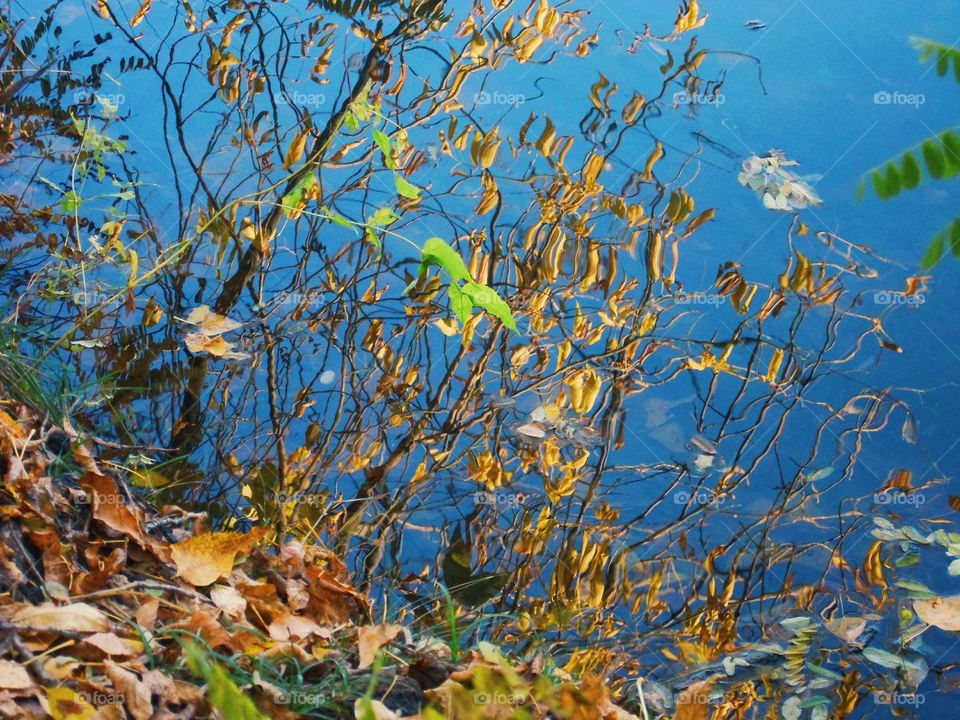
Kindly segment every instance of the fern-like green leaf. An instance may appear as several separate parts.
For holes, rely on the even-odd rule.
[[[901,191],[902,183],[899,170],[892,161],[887,163],[885,170],[886,193],[890,197],[896,196]]]
[[[946,173],[946,162],[939,145],[933,140],[925,140],[921,147],[921,151],[930,176],[935,179],[942,179]]]
[[[938,264],[944,253],[944,233],[940,232],[935,235],[923,256],[920,263],[923,270],[928,270]]]
[[[919,164],[915,157],[910,151],[904,154],[902,162],[902,179],[904,188],[909,189],[914,189],[920,184],[922,177],[922,172]]]
[[[911,42],[920,52],[920,63],[926,63],[936,56],[935,65],[937,74],[942,77],[946,76],[952,63],[955,79],[960,83],[960,49],[926,38],[912,37]]]

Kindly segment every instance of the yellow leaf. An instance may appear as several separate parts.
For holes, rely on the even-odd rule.
[[[185,320],[186,323],[198,326],[199,332],[204,335],[210,336],[219,335],[241,327],[245,324],[211,311],[207,305],[203,305],[193,309]]]
[[[205,586],[230,575],[237,554],[246,554],[267,532],[267,528],[255,528],[248,533],[224,532],[205,533],[174,544],[171,548],[171,556],[177,567],[177,575],[196,586]]]
[[[73,632],[101,632],[108,630],[108,618],[99,610],[93,606],[85,603],[74,603],[61,606],[57,606],[50,603],[43,603],[39,605],[22,608],[15,613],[12,619],[15,624],[41,629],[62,630]]]
[[[357,670],[361,670],[371,666],[380,648],[386,645],[399,635],[403,629],[402,625],[388,624],[369,625],[358,628],[358,637],[359,659]]]
[[[44,688],[50,716],[55,720],[88,720],[98,713],[96,708],[88,703],[76,691],[64,686],[49,688]]]

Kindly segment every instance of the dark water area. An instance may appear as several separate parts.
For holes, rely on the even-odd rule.
[[[916,717],[951,717],[957,635],[933,627],[916,635],[898,613],[919,598],[960,594],[947,542],[884,539],[886,583],[878,583],[864,563],[885,524],[954,531],[960,389],[960,263],[949,254],[930,271],[919,266],[930,238],[956,217],[956,180],[930,181],[885,202],[855,187],[873,167],[957,123],[958,84],[918,61],[911,35],[954,44],[960,13],[955,2],[769,3],[724,0],[700,5],[702,24],[678,32],[676,3],[571,3],[560,8],[506,3],[471,16],[469,3],[446,3],[454,18],[394,43],[369,89],[384,117],[371,119],[349,103],[373,43],[323,3],[307,12],[288,4],[195,8],[218,43],[230,17],[251,16],[224,49],[266,84],[238,99],[210,79],[235,71],[210,59],[214,44],[177,3],[158,3],[142,23],[113,27],[85,4],[63,1],[54,12],[60,52],[94,43],[92,56],[76,59],[77,75],[94,72],[99,86],[70,86],[63,102],[128,145],[105,179],[86,181],[86,197],[122,175],[140,183],[129,206],[93,198],[84,213],[126,212],[125,243],[139,254],[139,272],[158,270],[125,293],[130,258],[65,271],[77,258],[58,254],[43,281],[64,291],[31,304],[31,321],[59,335],[96,300],[121,295],[68,333],[72,349],[59,350],[88,425],[142,450],[113,457],[120,467],[152,467],[154,500],[205,509],[225,528],[265,522],[290,535],[319,537],[352,557],[358,577],[391,608],[429,604],[439,596],[431,577],[464,587],[464,608],[484,605],[517,618],[496,631],[507,642],[542,635],[579,670],[650,675],[667,685],[691,667],[757,642],[790,645],[789,617],[822,623],[838,612],[869,618],[872,646],[901,657],[900,666],[870,662],[826,632],[833,676],[810,674],[796,696],[830,698],[850,667],[867,668],[855,717],[885,717],[919,707],[875,701],[879,692],[924,697]],[[457,248],[474,277],[491,286],[513,309],[519,332],[509,333],[489,316],[451,330],[445,278],[416,283],[421,246],[436,235]],[[310,161],[303,151],[282,167],[300,129],[319,134],[341,110],[357,112],[357,127],[337,123],[317,169],[317,190],[251,255],[292,171]],[[771,210],[740,180],[743,164],[774,149],[823,202]],[[225,334],[247,361],[186,349],[184,320],[201,304],[245,324]],[[70,165],[26,155],[5,167],[6,189],[38,206],[53,202],[36,172],[67,188]],[[421,198],[404,200],[366,125],[386,131]],[[548,26],[543,49],[518,41],[492,52],[510,15],[526,18],[516,28]],[[361,226],[383,207],[398,213],[373,246]],[[49,248],[24,242],[23,257],[48,262]],[[756,296],[742,308],[731,289],[753,284]],[[66,237],[87,252],[95,229]],[[253,268],[231,295],[231,283],[250,256]],[[780,293],[785,310],[765,314],[760,307]],[[710,207],[716,213],[684,236],[691,220]],[[43,344],[25,336],[20,348],[39,357]],[[397,23],[395,7],[378,14],[386,31]],[[816,281],[793,277],[808,259]],[[616,202],[644,209],[639,221]]]

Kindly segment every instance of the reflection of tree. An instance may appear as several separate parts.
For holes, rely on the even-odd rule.
[[[251,6],[155,9],[134,29],[107,4],[102,25],[132,57],[118,77],[155,88],[162,107],[153,111],[169,171],[154,167],[145,143],[110,166],[142,181],[125,213],[119,245],[167,266],[127,292],[127,304],[144,314],[103,308],[87,316],[78,336],[112,336],[77,372],[113,373],[111,402],[90,421],[112,418],[122,439],[169,443],[179,457],[158,470],[179,481],[164,498],[205,501],[224,523],[237,514],[360,550],[362,583],[385,593],[396,587],[431,612],[440,601],[428,581],[447,570],[520,620],[497,629],[517,641],[534,633],[573,653],[576,669],[637,669],[636,649],[683,632],[685,654],[713,659],[735,645],[743,620],[763,625],[791,589],[808,605],[818,589],[848,582],[834,521],[798,532],[853,473],[863,434],[884,427],[899,401],[868,389],[854,412],[829,382],[859,357],[860,344],[874,336],[889,344],[880,324],[855,312],[843,282],[867,274],[865,252],[826,232],[818,235],[825,260],[813,258],[806,226],[792,223],[783,274],[759,283],[739,263],[725,263],[705,305],[684,294],[680,250],[715,213],[696,209],[690,180],[697,158],[671,158],[647,126],[673,87],[717,89],[699,75],[706,56],[681,30],[697,26],[688,4],[674,32],[660,40],[686,50],[670,55],[656,87],[626,97],[603,75],[588,89],[578,131],[569,115],[470,103],[472,89],[508,87],[530,66],[581,62],[601,38],[583,27],[587,16],[541,4],[466,15],[455,27],[439,14],[439,3],[393,3],[379,16],[300,18],[282,3]],[[520,336],[480,314],[458,329],[438,293],[445,280],[431,275],[411,285],[417,261],[401,238],[421,244],[435,234],[458,246],[474,278],[498,290],[521,320]],[[249,322],[242,333],[252,366],[185,354],[177,320],[198,303]],[[677,431],[719,448],[717,461],[651,444],[642,420],[646,401],[664,390],[692,401],[678,411]],[[374,121],[397,142],[396,168],[424,190],[418,200],[399,198],[368,128]],[[386,206],[401,217],[373,232],[383,249],[330,218],[362,223]],[[345,121],[367,91],[391,123],[367,119],[354,130]],[[314,172],[319,181],[290,213],[280,205]],[[474,503],[476,490],[508,492],[515,502]],[[44,326],[61,331],[77,318],[51,312]],[[64,218],[47,217],[61,244],[70,238]],[[130,108],[129,133],[142,133],[141,108]],[[117,288],[116,268],[108,264],[96,279]],[[808,480],[826,465],[835,469],[822,483]],[[92,120],[100,110],[92,104],[75,110]],[[426,561],[437,573],[417,577]]]

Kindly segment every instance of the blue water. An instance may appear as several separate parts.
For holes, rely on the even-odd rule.
[[[515,65],[483,85],[471,78],[460,96],[484,129],[503,123],[502,136],[514,135],[529,113],[549,113],[561,134],[577,135],[591,87],[602,72],[618,89],[611,102],[617,111],[634,90],[651,98],[658,92],[668,50],[678,62],[695,34],[698,48],[712,51],[700,67],[701,77],[724,81],[715,99],[694,109],[675,103],[676,84],[660,100],[660,116],[628,133],[599,182],[616,191],[631,172],[642,169],[657,137],[668,149],[657,175],[666,180],[676,171],[700,209],[717,208],[717,217],[681,244],[680,282],[687,293],[710,293],[720,263],[735,260],[748,280],[773,283],[786,265],[791,216],[770,211],[736,179],[742,159],[777,148],[799,163],[798,174],[822,176],[813,183],[824,205],[799,211],[811,233],[794,237],[794,246],[812,258],[833,258],[816,234],[826,230],[889,261],[857,254],[881,274],[876,280],[846,276],[845,286],[859,296],[861,320],[850,320],[830,356],[841,357],[877,314],[890,340],[903,348],[902,354],[883,349],[876,337],[867,336],[859,353],[839,374],[820,381],[807,407],[797,411],[777,450],[787,470],[808,459],[810,442],[828,403],[837,403],[864,388],[884,389],[910,407],[917,420],[919,441],[915,446],[901,439],[902,408],[892,414],[889,425],[867,435],[852,475],[833,490],[823,507],[805,507],[796,513],[830,515],[844,498],[869,498],[896,468],[911,470],[915,487],[940,479],[926,491],[918,516],[953,518],[945,497],[958,492],[954,478],[960,465],[960,434],[956,432],[960,358],[960,261],[947,257],[935,270],[915,305],[882,304],[919,272],[919,260],[931,237],[957,214],[957,181],[931,182],[884,203],[869,194],[857,203],[854,187],[866,171],[934,133],[959,123],[960,86],[923,65],[907,39],[913,34],[952,44],[960,27],[960,5],[944,0],[913,4],[883,0],[858,7],[836,2],[704,2],[705,26],[673,43],[646,40],[629,52],[635,36],[648,22],[654,33],[667,31],[676,15],[676,3],[609,2],[592,5],[583,22],[588,29],[602,24],[601,40],[586,59],[560,57],[550,64]],[[141,165],[152,169],[144,192],[163,220],[160,237],[167,244],[190,232],[191,223],[179,216],[172,174],[187,169],[176,147],[171,164],[164,140],[177,144],[168,120],[166,137],[159,131],[163,102],[156,79],[146,71],[100,93],[121,96],[122,127]],[[710,382],[706,375],[682,379],[627,400],[627,443],[611,459],[624,466],[683,460],[687,440],[694,432],[715,433],[723,418],[708,413],[703,426],[697,429],[695,395]],[[340,370],[345,360],[320,337],[303,340],[304,358],[288,372],[303,384],[322,369]],[[770,458],[752,474],[742,516],[761,515],[769,508],[782,477]],[[665,478],[640,486],[627,474],[608,491],[627,520],[644,509],[651,495],[669,486]],[[726,303],[707,307],[696,323],[684,329],[697,338],[729,337],[739,319]],[[64,3],[59,10],[67,39],[81,39],[103,27],[80,3]],[[219,280],[212,266],[195,263],[185,287],[196,304],[211,301]],[[297,87],[324,95],[312,110],[318,123],[338,104],[342,89],[334,82],[319,89],[306,79]],[[410,180],[422,185],[446,179],[461,163],[442,156],[436,168],[427,163]],[[187,144],[201,149],[218,116],[199,112],[191,116]],[[172,8],[159,4],[140,28],[150,40],[170,23]],[[925,569],[922,579],[942,595],[960,592],[960,583],[940,571]],[[436,538],[409,542],[405,556],[412,564],[436,557]],[[421,222],[414,216],[408,230],[419,239],[450,232],[433,217]],[[214,161],[210,179],[246,189],[244,175]],[[438,77],[437,58],[420,51],[407,59],[423,77]],[[739,533],[741,518],[719,519],[707,532],[717,541]],[[823,557],[812,556],[795,570],[800,581],[815,581],[823,567]],[[445,211],[469,217],[477,197],[445,200]],[[801,337],[815,344],[828,310],[818,309]],[[507,201],[501,221],[506,225],[528,202],[520,191]],[[835,461],[836,441],[832,437],[811,464],[813,470]],[[366,48],[364,42],[346,34],[336,56],[342,59]],[[348,236],[341,228],[325,228],[324,243],[334,248]],[[413,144],[436,142],[435,128],[411,132]],[[453,501],[438,513],[448,522],[467,513]],[[188,101],[198,104],[209,90],[204,82],[185,93]],[[543,492],[538,479],[518,481],[517,491]],[[302,438],[306,424],[293,424],[288,435],[291,447]],[[330,482],[349,495],[356,479],[340,477]],[[537,399],[524,397],[518,406],[518,419],[535,407]],[[524,162],[504,155],[497,161],[500,172]],[[234,314],[244,319],[253,312],[246,295]],[[829,542],[835,527],[803,536]],[[859,508],[867,515],[888,510],[860,500]],[[923,712],[945,712],[930,693]],[[258,398],[248,412],[264,418],[264,401]],[[505,102],[475,104],[483,91]],[[731,400],[735,387],[724,384],[718,397]],[[237,411],[239,433],[254,427]],[[736,450],[729,439],[719,449],[729,459]],[[864,553],[870,538],[863,532],[854,542]],[[799,531],[794,524],[781,529],[780,541]],[[216,466],[220,460],[202,451],[198,460]],[[767,25],[756,32],[743,26],[751,19]],[[643,538],[643,529],[636,526],[623,540]],[[624,268],[642,277],[641,262]],[[517,98],[524,101],[502,119]],[[914,509],[897,507],[908,518]]]

